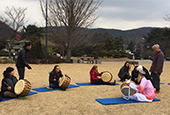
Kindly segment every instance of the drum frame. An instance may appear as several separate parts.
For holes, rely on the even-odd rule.
[[[69,76],[64,76],[64,78],[63,77],[59,79],[63,79],[65,80],[61,80],[64,82],[62,84],[60,83],[62,81],[60,80],[59,85],[59,86],[62,90],[66,90],[69,85],[70,85],[71,79]]]

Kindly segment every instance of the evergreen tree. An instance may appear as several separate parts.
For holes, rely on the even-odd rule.
[[[131,50],[129,51],[134,52],[135,46],[134,42],[132,41],[131,41],[127,48],[127,50]]]

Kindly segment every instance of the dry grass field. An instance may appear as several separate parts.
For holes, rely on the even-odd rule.
[[[161,85],[161,94],[156,94],[156,98],[162,99],[161,101],[149,103],[133,103],[127,104],[107,105],[103,105],[94,100],[100,98],[107,98],[122,97],[122,94],[120,90],[120,85],[112,86],[107,85],[91,86],[82,86],[75,88],[70,88],[65,91],[59,90],[52,91],[48,92],[36,92],[39,93],[34,95],[28,96],[27,100],[14,99],[8,101],[0,102],[0,115],[58,115],[117,115],[115,114],[123,115],[137,115],[135,114],[142,115],[170,115],[170,95],[169,97],[170,85],[167,84],[170,83],[170,62],[165,61],[164,70],[161,76],[161,82],[165,83]],[[32,88],[36,88],[48,86],[48,79],[49,73],[53,68],[55,64],[31,64],[32,70],[26,69],[25,78],[31,82]],[[91,68],[94,64],[72,64],[62,63],[57,65],[59,65],[63,73],[69,75],[71,78],[71,84],[75,84],[75,86],[77,82],[89,82],[90,80],[89,72]],[[117,83],[121,84],[117,75],[119,70],[123,65],[125,60],[108,60],[106,61],[102,60],[102,64],[97,64],[99,71],[108,71],[112,73],[114,77],[113,80],[117,80]],[[6,67],[10,66],[15,68],[15,75],[18,79],[18,74],[16,70],[15,64],[0,64],[0,71],[1,75],[0,80],[4,77],[2,74]],[[139,64],[144,66],[149,69],[151,62],[148,60],[139,60]]]

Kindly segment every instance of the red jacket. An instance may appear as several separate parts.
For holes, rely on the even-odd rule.
[[[90,75],[90,79],[91,83],[95,83],[94,82],[99,80],[100,79],[96,76],[98,76],[102,75],[94,70],[91,70]]]

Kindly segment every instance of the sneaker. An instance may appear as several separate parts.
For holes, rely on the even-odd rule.
[[[156,90],[155,89],[155,94],[159,94],[161,92]]]
[[[20,96],[17,98],[23,100],[27,99],[27,96]]]

